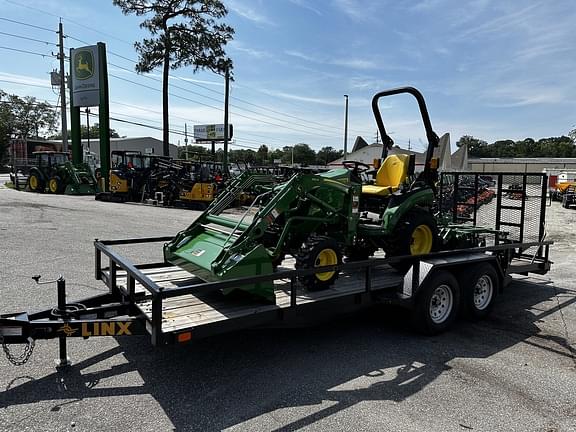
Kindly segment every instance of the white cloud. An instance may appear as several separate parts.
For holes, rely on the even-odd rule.
[[[311,56],[295,50],[288,50],[284,52],[289,56],[299,58],[306,61],[318,64],[326,64],[347,67],[355,69],[376,69],[378,67],[374,61],[370,60],[356,58],[336,57],[315,56]]]
[[[386,6],[385,2],[378,0],[333,0],[333,5],[347,16],[354,21],[359,22],[378,21],[378,16],[377,11],[379,7]]]
[[[300,7],[311,11],[317,15],[319,16],[323,16],[322,12],[318,9],[313,6],[312,6],[311,2],[309,2],[305,0],[288,0],[292,3]]]
[[[271,25],[275,25],[275,23],[268,17],[253,8],[238,0],[228,0],[227,2],[228,8],[244,18],[258,24]]]
[[[233,41],[228,44],[232,49],[246,54],[252,57],[260,59],[267,58],[273,58],[272,54],[266,51],[252,48],[246,46],[241,42],[237,41]]]

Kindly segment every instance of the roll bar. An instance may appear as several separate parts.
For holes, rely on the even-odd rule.
[[[439,146],[439,137],[433,130],[424,98],[420,91],[413,87],[401,87],[382,91],[373,96],[372,103],[372,108],[383,143],[382,159],[386,158],[389,149],[391,149],[394,143],[391,137],[387,134],[378,105],[380,98],[404,93],[408,93],[414,96],[417,100],[428,140],[425,168],[425,177],[428,172],[434,149]]]

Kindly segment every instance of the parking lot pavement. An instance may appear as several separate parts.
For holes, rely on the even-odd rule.
[[[453,330],[439,336],[425,337],[413,334],[403,311],[380,307],[361,314],[341,316],[327,322],[291,329],[260,329],[237,332],[181,346],[152,348],[147,337],[73,339],[68,346],[74,365],[69,371],[55,372],[53,360],[57,355],[56,341],[39,341],[30,362],[17,368],[0,357],[0,430],[5,431],[188,431],[234,430],[241,431],[349,430],[356,431],[576,431],[576,274],[573,260],[576,241],[576,212],[554,204],[548,213],[548,238],[557,242],[552,248],[553,270],[545,276],[519,278],[501,296],[490,319],[475,323],[459,321]],[[92,198],[32,194],[1,188],[0,197],[0,310],[5,313],[53,307],[56,299],[55,287],[34,285],[29,276],[38,273],[49,279],[61,273],[67,278],[70,300],[104,292],[104,285],[93,277],[93,238],[101,239],[171,235],[188,225],[198,213],[192,211],[98,202]],[[149,245],[130,256],[138,263],[161,257],[161,245]]]

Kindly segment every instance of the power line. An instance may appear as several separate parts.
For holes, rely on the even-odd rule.
[[[314,136],[319,136],[329,138],[333,138],[333,136],[326,135],[305,131],[285,125],[271,122],[260,119],[242,114],[236,112],[235,114],[236,116],[279,127],[295,131],[301,133]],[[223,111],[223,109],[179,95],[169,92],[169,95],[178,98],[194,103],[202,105],[216,110]],[[118,76],[113,74],[109,74],[110,76],[123,81],[127,82],[146,88],[150,89],[157,92],[161,92],[161,90],[156,88],[124,78]]]
[[[316,124],[323,128],[327,127],[331,129],[336,129],[340,130],[341,128],[328,125],[302,118],[265,107],[233,96],[232,98],[242,103],[261,109],[298,120],[307,122],[307,125],[297,124],[298,126],[309,129],[322,130],[317,127],[311,126],[309,124]],[[80,26],[128,44],[131,45],[133,44],[113,35],[89,27],[84,24],[80,25],[69,19],[65,19],[69,22],[74,25]],[[177,76],[172,77],[217,94],[221,94],[215,90],[199,84]],[[255,119],[249,116],[244,116],[237,113],[236,115],[276,126],[282,127],[302,133],[302,131],[298,129],[266,122],[260,119]],[[236,108],[275,120],[283,120],[276,117],[251,110],[232,105]],[[57,16],[41,9],[17,3],[12,1],[6,0],[11,3],[19,6],[28,8],[36,11],[54,16]],[[220,102],[220,101],[205,95],[177,86],[173,84],[174,87],[208,99]],[[113,52],[109,50],[109,53],[125,60],[135,63],[137,62],[129,58]],[[2,19],[24,25],[27,25],[49,31],[54,31],[49,29],[31,25],[14,20]],[[310,135],[321,136],[328,138],[336,135],[315,134],[308,132],[303,132]],[[82,43],[89,43],[73,36],[67,35],[69,37]],[[205,104],[202,105],[206,106],[221,110],[221,109]],[[122,66],[114,65],[115,66],[125,70]],[[39,53],[33,53],[37,55],[42,55]],[[243,87],[251,88],[248,85]],[[157,81],[151,77],[146,77]]]
[[[109,119],[112,121],[134,125],[155,130],[162,131],[162,127],[159,127],[139,122],[135,122],[110,116]],[[170,130],[169,132],[176,135],[185,136],[185,132],[177,130]],[[239,144],[231,143],[229,144],[231,145],[246,148],[257,150],[259,148],[248,146],[244,146]],[[89,113],[89,115],[94,117],[98,117],[98,114],[93,113]]]
[[[324,128],[325,127],[332,129],[342,130],[342,128],[313,121],[275,110],[232,96],[233,99],[248,105],[301,121],[305,121],[308,125],[302,126],[311,129],[319,129],[309,125],[315,124]],[[65,19],[72,24],[95,32],[133,46],[132,43],[105,32],[100,31],[83,24],[79,24],[67,18]],[[55,17],[59,16],[38,8],[22,4],[9,0],[6,1],[15,5],[31,9],[41,13],[50,15]],[[221,93],[197,83],[192,82],[177,76],[172,76],[177,79],[187,83],[217,94]],[[48,31],[53,31],[53,30],[5,18],[0,18],[12,22],[42,29]],[[278,120],[278,118],[243,108],[235,107],[252,113],[270,118],[274,120]],[[139,63],[134,60],[116,53],[109,51],[109,53],[123,59],[135,63]],[[173,85],[175,87],[209,99],[214,100],[213,98]],[[83,43],[89,44],[89,43],[73,36],[67,35],[70,38]],[[315,134],[319,136],[330,137],[326,135]],[[351,131],[360,132],[360,131],[351,129]],[[245,87],[250,89],[251,87],[243,85]],[[261,92],[269,96],[269,94]],[[116,67],[121,67],[116,65]]]
[[[52,29],[31,24],[3,17],[0,17],[0,20],[22,25],[50,32],[54,33],[56,32]]]
[[[40,56],[43,57],[55,57],[51,54],[45,54],[31,51],[18,49],[9,47],[1,46],[0,45],[0,49],[23,53]]]
[[[306,119],[286,113],[282,112],[257,104],[245,100],[231,95],[231,98],[239,102],[264,110],[297,120],[306,122],[305,126],[297,122],[296,125],[309,129],[320,130],[325,130],[322,128],[328,128],[332,129],[343,130],[343,128],[317,122]],[[220,92],[199,84],[177,76],[173,76],[171,77],[190,84],[220,95]],[[220,102],[218,99],[172,84],[172,87],[200,96],[213,101]],[[273,120],[284,120],[277,117],[240,107],[236,105],[231,105],[231,106],[242,110],[269,118]],[[110,65],[133,74],[140,75],[135,72],[122,66],[109,62]],[[139,63],[129,58],[116,54],[109,50],[109,53],[118,57],[136,64]],[[156,82],[163,82],[160,80],[147,75],[141,75]],[[310,126],[310,124],[314,124],[321,127]],[[338,136],[335,134],[331,136]],[[85,43],[87,42],[79,41]]]
[[[21,82],[8,80],[0,79],[0,82],[10,83],[11,84],[16,84],[26,86],[44,88],[51,88],[51,86],[45,86],[36,84],[24,83]]]
[[[231,98],[239,102],[261,109],[301,121],[308,123],[304,127],[310,128],[309,124],[315,124],[323,128],[328,128],[340,130],[344,128],[321,123],[282,112],[257,104],[245,100],[231,95]],[[214,93],[220,95],[222,93],[215,90],[184,78],[172,74],[171,77],[178,80]],[[172,84],[173,87],[192,93],[205,98],[219,102],[221,101],[213,98]],[[110,54],[135,64],[139,63],[137,61],[116,53],[112,51],[108,50]],[[234,105],[230,105],[237,108],[260,115],[277,120],[278,118],[243,108]],[[113,66],[134,74],[140,75],[132,70],[123,67],[109,62],[109,64]],[[88,42],[78,39],[72,36],[67,36],[82,43],[88,44]],[[142,75],[147,78],[161,83],[161,81],[147,75]],[[352,131],[359,132],[361,131],[350,129]],[[315,127],[311,127],[314,129],[319,129]]]
[[[4,32],[0,31],[0,34],[25,40],[27,40],[42,43],[49,45],[59,46],[55,43],[43,40],[32,38],[20,35]]]

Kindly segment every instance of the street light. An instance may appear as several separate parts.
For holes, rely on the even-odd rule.
[[[344,95],[345,99],[345,114],[344,135],[344,151],[343,160],[347,160],[347,143],[348,123],[348,95],[346,94]]]

